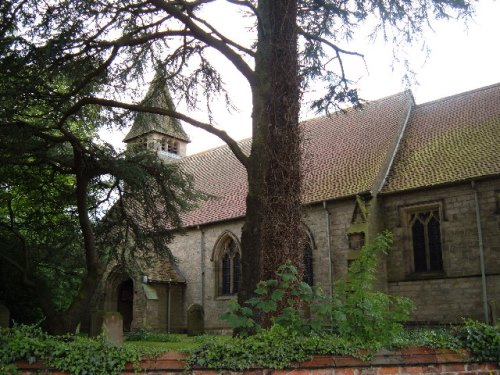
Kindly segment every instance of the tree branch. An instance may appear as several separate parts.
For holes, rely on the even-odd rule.
[[[218,31],[211,25],[206,21],[193,15],[192,18],[198,21],[203,24],[208,28],[216,35],[220,38],[221,41],[228,45],[232,46],[237,49],[247,54],[252,57],[255,57],[255,52],[248,48],[244,47],[228,38]]]
[[[204,30],[194,22],[192,18],[183,13],[176,5],[167,2],[163,0],[150,0],[154,5],[171,15],[185,25],[192,33],[194,37],[210,46],[218,51],[228,59],[247,80],[252,87],[255,83],[255,76],[254,72],[238,53],[237,53],[221,40],[216,38],[212,35]]]
[[[248,8],[253,12],[255,16],[259,18],[258,10],[257,9],[250,1],[246,0],[225,0],[228,2],[236,5],[243,6]]]
[[[298,29],[298,33],[304,37],[308,39],[311,39],[317,41],[326,45],[333,49],[337,54],[337,55],[341,53],[343,54],[361,57],[364,62],[364,55],[360,53],[343,49],[334,44],[326,39],[308,32],[299,27]]]
[[[248,164],[248,157],[243,152],[236,141],[229,136],[225,131],[215,128],[213,125],[199,121],[179,112],[166,109],[121,102],[102,98],[88,97],[83,98],[70,108],[65,116],[61,121],[65,121],[70,116],[78,112],[83,107],[87,105],[99,105],[109,107],[121,108],[138,112],[143,112],[167,116],[181,120],[193,126],[204,130],[218,137],[227,144],[235,156],[243,165],[246,168]]]

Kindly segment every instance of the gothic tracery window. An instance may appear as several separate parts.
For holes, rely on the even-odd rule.
[[[228,237],[223,243],[219,252],[218,263],[219,261],[218,272],[218,285],[219,295],[225,296],[237,294],[239,290],[241,270],[241,264],[240,259],[241,259],[239,246],[233,238]]]
[[[414,272],[422,272],[443,271],[442,248],[439,210],[435,208],[429,210],[414,212],[409,215],[409,223],[413,253]]]

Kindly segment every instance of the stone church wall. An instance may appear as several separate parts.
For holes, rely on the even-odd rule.
[[[414,321],[431,322],[457,322],[464,316],[483,319],[478,239],[476,222],[474,192],[469,183],[451,186],[384,196],[371,200],[367,230],[368,238],[386,227],[394,233],[394,247],[381,264],[380,288],[392,294],[410,297],[415,301],[417,309],[413,317]],[[181,309],[182,294],[177,297],[178,305],[172,318],[178,331],[186,327],[185,311],[193,303],[202,304],[205,312],[205,326],[207,331],[223,331],[228,325],[218,317],[227,310],[227,303],[236,296],[218,296],[214,252],[217,241],[225,233],[229,232],[239,240],[243,223],[242,219],[233,221],[192,228],[183,236],[178,236],[170,246],[178,261],[178,266],[187,281]],[[346,277],[348,262],[355,258],[349,246],[348,232],[351,225],[356,204],[355,198],[327,202],[326,208],[321,203],[307,206],[304,211],[304,224],[313,244],[313,261],[314,283],[321,286],[326,293],[330,292],[328,231],[330,235],[332,274],[333,280]],[[409,207],[414,208],[419,205],[439,207],[444,270],[441,274],[417,275],[412,272],[412,253],[409,231],[405,223],[407,219],[405,210]],[[489,299],[500,300],[500,179],[478,182],[476,186],[479,194]]]
[[[223,331],[227,329],[227,323],[219,319],[220,315],[227,311],[228,302],[237,296],[217,296],[216,275],[214,252],[217,241],[223,234],[229,232],[241,240],[242,219],[233,221],[209,225],[198,228],[190,228],[185,235],[177,236],[170,246],[178,261],[177,265],[187,281],[187,285],[184,296],[183,314],[175,314],[177,328],[186,326],[185,313],[190,305],[194,303],[200,304],[204,307],[205,315],[205,327],[207,331]],[[304,219],[305,229],[311,237],[313,244],[313,261],[314,283],[322,287],[324,291],[328,293],[330,288],[329,273],[329,262],[326,212],[322,204],[309,206],[305,210]],[[354,206],[354,198],[341,201],[327,203],[327,210],[330,216],[330,228],[333,270],[332,274],[334,278],[341,277],[346,274],[348,258],[348,242],[346,232],[352,217]]]
[[[481,279],[478,228],[476,222],[475,195],[470,182],[452,186],[436,188],[383,197],[383,208],[386,227],[394,231],[394,245],[387,259],[389,289],[389,293],[410,297],[416,302],[417,308],[413,317],[417,321],[451,322],[460,321],[463,315],[483,320]],[[411,235],[407,224],[408,218],[405,213],[408,207],[418,207],[418,205],[435,205],[441,209],[441,231],[443,262],[443,272],[439,274],[417,274],[412,271],[412,260]],[[488,291],[488,299],[500,300],[500,222],[499,201],[500,179],[478,181],[476,188],[478,192],[483,238]]]

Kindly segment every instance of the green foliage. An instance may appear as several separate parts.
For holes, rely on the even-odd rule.
[[[296,268],[288,264],[282,265],[276,273],[277,278],[273,280],[261,281],[254,292],[256,296],[246,302],[246,306],[242,306],[233,300],[229,306],[229,311],[222,316],[234,328],[243,335],[261,331],[263,327],[257,323],[257,317],[266,313],[275,313],[272,319],[272,323],[286,328],[290,332],[302,334],[319,333],[329,330],[341,337],[357,340],[374,345],[383,345],[388,343],[403,330],[402,322],[407,321],[414,305],[409,299],[393,296],[374,290],[373,283],[377,269],[377,261],[380,254],[385,254],[392,242],[392,236],[388,231],[376,237],[373,243],[363,247],[359,257],[350,266],[347,280],[339,280],[335,285],[334,296],[330,301],[319,288],[312,288],[307,284],[300,281]],[[308,314],[305,313],[305,305],[308,309]]]
[[[324,319],[320,320],[325,309],[325,296],[319,288],[312,288],[306,283],[300,280],[297,269],[288,263],[279,267],[276,273],[276,279],[259,282],[255,291],[255,297],[248,300],[245,306],[241,306],[235,301],[231,301],[229,305],[229,311],[223,314],[221,318],[227,321],[232,327],[237,329],[240,335],[245,336],[262,330],[262,326],[258,322],[258,317],[264,314],[273,314],[272,323],[284,327],[291,332],[303,335],[321,331]],[[315,319],[306,318],[302,307],[307,305]]]
[[[358,258],[349,266],[348,280],[340,280],[336,282],[334,296],[332,303],[332,321],[334,329],[338,334],[344,337],[355,337],[363,341],[377,343],[384,345],[390,343],[396,335],[400,334],[403,330],[402,322],[407,321],[414,307],[413,302],[407,298],[393,296],[374,290],[373,283],[376,277],[378,259],[381,254],[385,254],[392,243],[392,234],[388,231],[376,237],[373,243],[363,247]]]
[[[317,334],[303,335],[296,331],[292,331],[281,325],[275,324],[271,328],[262,330],[254,335],[246,337],[237,336],[223,342],[217,341],[208,342],[201,347],[194,350],[188,360],[187,367],[199,366],[216,369],[229,369],[238,371],[254,367],[281,369],[293,362],[309,360],[314,355],[331,355],[336,354],[363,357],[361,350],[363,346],[359,343],[343,338]]]
[[[138,329],[140,330],[135,330],[130,332],[125,335],[125,339],[128,341],[134,341],[167,342],[181,342],[180,338],[176,335],[169,334],[164,332],[160,332],[143,329]]]
[[[500,362],[500,326],[499,324],[491,326],[484,323],[468,319],[466,319],[463,328],[460,330],[459,337],[467,350],[473,355],[475,359],[482,361],[493,361]]]
[[[82,374],[120,374],[127,362],[137,362],[141,356],[148,353],[129,347],[124,347],[111,344],[102,337],[94,339],[76,336],[62,336],[56,337],[48,335],[36,326],[17,325],[10,329],[0,328],[0,374],[15,373],[12,362],[22,360],[32,363],[38,360],[42,360],[45,366],[77,375]]]
[[[328,298],[319,288],[312,288],[300,280],[296,268],[288,264],[282,265],[276,273],[276,279],[259,282],[255,292],[255,297],[248,300],[243,307],[233,300],[229,306],[229,311],[221,317],[226,320],[237,330],[240,336],[227,343],[208,344],[193,353],[190,363],[211,368],[227,368],[237,370],[253,366],[261,366],[271,368],[282,368],[292,361],[304,360],[315,354],[347,354],[357,356],[366,355],[367,352],[360,352],[360,348],[373,350],[385,345],[391,345],[403,332],[402,322],[408,319],[413,306],[409,299],[390,296],[378,291],[374,290],[373,283],[377,269],[377,261],[380,254],[385,254],[392,242],[392,236],[388,231],[376,237],[373,243],[363,248],[358,259],[349,267],[348,281],[340,281],[335,284],[335,291],[332,299]],[[271,329],[264,329],[258,322],[257,317],[274,312]]]
[[[406,329],[394,336],[394,338],[390,344],[390,347],[395,348],[399,348],[411,346],[415,346],[433,348],[444,348],[456,351],[464,347],[462,342],[458,336],[458,327],[448,327],[446,328],[440,328],[434,329],[424,328]]]

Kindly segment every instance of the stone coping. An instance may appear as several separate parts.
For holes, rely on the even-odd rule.
[[[287,374],[302,375],[405,375],[432,374],[461,375],[500,375],[500,363],[481,363],[472,361],[465,352],[456,353],[445,349],[434,349],[415,347],[392,351],[383,350],[376,353],[371,359],[367,361],[347,356],[323,355],[314,356],[311,360],[298,363],[292,363],[289,368],[282,370],[259,369],[257,368],[244,371],[236,372],[221,369],[217,371],[212,369],[194,368],[189,372],[194,375],[214,375],[219,373],[230,374],[261,375],[283,375]],[[142,360],[137,368],[128,363],[122,374],[129,374],[138,371],[142,374],[155,375],[163,375],[183,372],[188,353],[169,352],[156,357]],[[21,362],[15,363],[22,374],[45,374],[62,375],[66,373],[44,368],[43,364],[39,361],[32,364]]]

